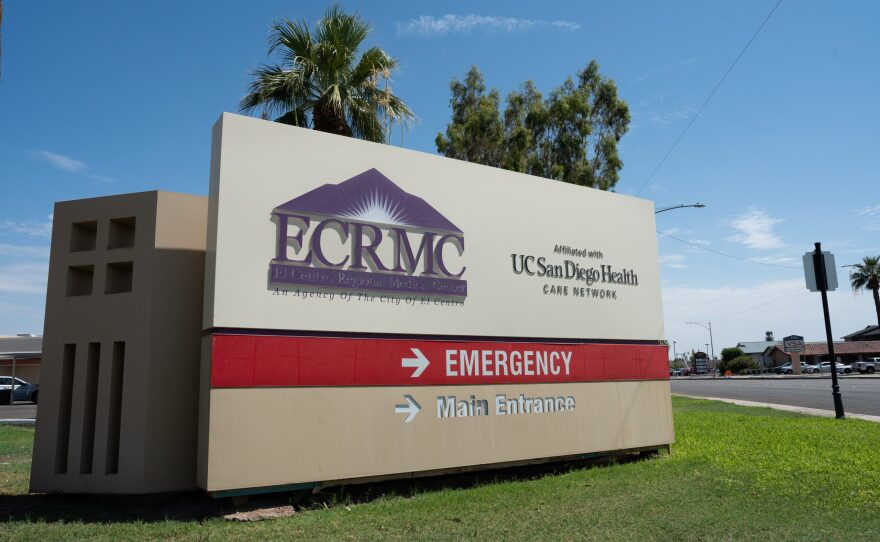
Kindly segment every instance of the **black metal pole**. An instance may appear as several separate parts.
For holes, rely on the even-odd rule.
[[[838,383],[835,357],[828,304],[827,297],[827,274],[824,259],[821,252],[821,243],[816,241],[813,256],[814,269],[818,288],[821,293],[828,351],[829,351],[832,382],[832,393],[835,410],[836,419],[844,419],[845,415]]]

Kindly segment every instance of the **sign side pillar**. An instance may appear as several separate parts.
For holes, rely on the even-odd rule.
[[[801,369],[801,354],[798,352],[791,352],[790,354],[792,362],[792,369],[793,375],[798,375],[802,374]]]

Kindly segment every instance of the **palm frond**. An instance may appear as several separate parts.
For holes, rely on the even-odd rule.
[[[304,56],[308,57],[313,46],[313,42],[310,30],[308,24],[304,21],[297,22],[288,19],[284,19],[273,24],[269,39],[269,55],[273,54],[276,50],[281,49],[283,55],[292,54],[296,56]]]
[[[303,108],[308,101],[304,99],[309,95],[306,91],[307,84],[301,73],[295,70],[286,70],[277,65],[264,65],[251,73],[254,79],[250,85],[248,94],[240,101],[239,108],[243,111],[251,111],[262,106],[264,112],[270,114],[283,114],[290,110]]]
[[[387,135],[385,129],[380,120],[372,103],[368,100],[362,98],[353,100],[348,115],[352,130],[353,135],[368,141],[377,142],[386,142]]]
[[[393,94],[388,84],[392,73],[398,66],[398,61],[376,46],[360,53],[360,48],[370,31],[370,26],[358,14],[347,14],[339,4],[332,4],[313,28],[304,21],[280,20],[273,24],[269,38],[269,54],[281,57],[278,65],[264,65],[251,72],[253,79],[239,105],[242,111],[262,110],[264,116],[272,115],[279,122],[302,126],[310,120],[313,128],[341,135],[352,135],[373,141],[384,141],[388,126],[395,122],[409,127],[416,116],[402,100]]]
[[[383,50],[377,47],[373,47],[363,53],[358,63],[351,72],[350,83],[355,86],[359,86],[370,83],[370,81],[376,82],[390,79],[391,74],[398,66],[398,61],[389,55]]]

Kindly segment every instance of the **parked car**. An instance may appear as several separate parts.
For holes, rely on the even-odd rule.
[[[32,384],[21,379],[15,377],[14,398],[15,401],[29,401],[36,404],[38,400],[38,384]],[[12,386],[12,377],[6,376],[0,376],[0,390],[9,390]]]
[[[782,365],[775,368],[776,374],[793,374],[792,362]],[[803,363],[800,364],[802,374],[809,372],[807,369],[808,366]]]
[[[837,374],[850,374],[854,371],[851,365],[840,363],[836,363]],[[831,363],[826,361],[820,363],[820,373],[830,373],[831,369]]]
[[[819,364],[807,364],[805,367],[805,372],[809,374],[818,373],[820,372],[820,368]]]
[[[857,372],[862,373],[872,374],[880,370],[880,358],[876,357],[863,361],[857,361],[852,364],[852,369]]]

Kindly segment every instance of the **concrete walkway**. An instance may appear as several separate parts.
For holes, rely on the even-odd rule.
[[[692,398],[719,401],[740,406],[769,408],[807,415],[827,417],[835,418],[835,412],[831,410],[820,409],[778,404],[758,402],[734,399],[699,396],[677,393],[672,394]],[[845,417],[880,423],[880,416],[869,415],[863,414],[847,413]]]
[[[37,411],[37,405],[27,402],[18,401],[13,405],[0,405],[0,424],[17,425],[34,425]]]
[[[815,374],[805,375],[787,375],[766,374],[762,375],[729,376],[731,377],[706,375],[694,376],[687,376],[669,377],[673,380],[794,380],[799,379],[822,380],[831,380],[830,374],[825,374],[819,375]],[[849,379],[880,379],[880,374],[872,374],[874,375],[860,374],[838,375],[838,380]]]

